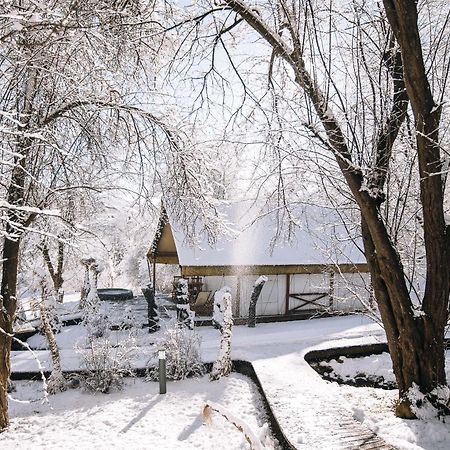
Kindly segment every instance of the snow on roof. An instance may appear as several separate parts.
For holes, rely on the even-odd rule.
[[[334,209],[308,205],[298,205],[293,209],[296,226],[294,236],[289,241],[280,239],[274,241],[274,237],[280,228],[277,224],[284,219],[279,210],[268,212],[253,220],[256,210],[254,204],[247,202],[238,202],[224,207],[221,212],[236,231],[235,237],[219,237],[215,245],[209,245],[206,236],[194,245],[187,239],[182,227],[169,217],[177,251],[180,266],[258,266],[299,265],[362,264],[367,262],[360,249],[362,247],[360,238],[352,239],[349,235],[349,229],[358,234],[357,227],[349,222],[345,225],[340,214]]]

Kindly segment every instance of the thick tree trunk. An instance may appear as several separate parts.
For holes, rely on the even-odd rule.
[[[432,319],[424,314],[415,314],[407,291],[402,295],[400,290],[393,290],[391,285],[398,282],[396,275],[401,273],[398,267],[393,266],[389,267],[385,260],[380,261],[366,222],[362,219],[362,231],[366,257],[369,265],[374,292],[382,319],[386,334],[391,358],[399,390],[399,401],[396,408],[396,414],[401,417],[408,418],[415,418],[415,409],[421,405],[413,403],[411,390],[415,385],[423,393],[427,395],[430,402],[440,409],[446,409],[445,399],[439,399],[431,394],[435,389],[446,385],[444,350],[444,332],[445,320],[441,320],[440,324],[433,323]]]
[[[443,347],[444,329],[448,312],[450,251],[447,244],[448,240],[443,211],[442,167],[438,137],[440,122],[440,108],[433,100],[423,60],[418,24],[417,2],[409,0],[383,0],[387,16],[401,51],[401,60],[393,45],[386,60],[394,82],[394,106],[389,119],[377,140],[375,178],[382,179],[377,184],[378,192],[382,193],[393,143],[406,113],[406,99],[410,101],[415,117],[415,122],[427,268],[426,284],[420,314],[415,313],[405,280],[405,275],[399,256],[383,221],[379,206],[385,199],[373,191],[359,165],[353,163],[352,152],[338,119],[334,116],[327,99],[315,79],[308,71],[296,23],[299,18],[286,11],[284,24],[289,35],[287,39],[269,26],[261,15],[242,0],[225,0],[226,5],[240,15],[273,49],[273,54],[283,59],[293,69],[296,82],[310,100],[327,135],[326,145],[333,154],[361,212],[366,256],[371,272],[374,290],[385,328],[400,392],[398,415],[413,418],[415,406],[410,395],[416,386],[434,405],[441,407],[448,399],[437,399],[434,394],[442,386],[446,385],[443,361]]]
[[[2,330],[0,334],[0,433],[9,425],[7,390],[10,371],[10,354],[11,338],[5,335]],[[0,317],[0,327],[6,331],[7,325],[2,317]]]
[[[6,236],[4,239],[2,258],[3,262],[1,276],[0,301],[0,433],[7,427],[9,422],[8,415],[7,386],[8,387],[10,372],[10,353],[14,320],[17,303],[16,297],[20,242],[22,231],[17,231],[17,227],[12,227],[10,221],[19,225],[29,223],[34,219],[30,215],[27,219],[24,214],[13,210],[8,212],[8,221],[6,225]],[[25,157],[16,159],[16,164],[12,172],[8,195],[7,199],[9,204],[21,206],[23,203],[23,189],[25,184],[24,171]],[[28,143],[26,140],[22,143],[25,149]],[[26,156],[26,149],[22,153]]]
[[[7,392],[10,373],[10,351],[12,338],[8,335],[12,333],[12,320],[10,320],[8,313],[1,311],[0,314],[0,432],[4,430],[9,424],[8,409],[8,403]]]
[[[35,213],[29,214],[15,209],[8,211],[8,220],[6,224],[6,234],[3,247],[3,262],[0,295],[0,328],[0,431],[4,430],[8,423],[7,387],[10,373],[10,357],[11,337],[7,335],[12,333],[17,301],[16,297],[18,264],[20,244],[20,240],[26,227],[30,225],[35,217]],[[26,166],[30,148],[33,144],[32,138],[26,136],[26,132],[30,127],[30,122],[32,118],[33,105],[36,94],[37,72],[33,67],[27,75],[24,91],[18,93],[17,100],[21,107],[21,115],[23,119],[18,127],[19,135],[13,167],[9,183],[7,199],[8,203],[16,207],[24,207],[25,189],[25,183],[27,175]]]
[[[449,275],[450,253],[447,245],[448,239],[444,216],[443,199],[442,161],[439,138],[441,107],[434,102],[423,58],[421,38],[419,33],[417,3],[409,0],[383,0],[388,19],[400,47],[404,70],[405,87],[413,110],[415,122],[417,151],[419,166],[421,200],[423,216],[424,239],[427,265],[425,290],[422,302],[421,316],[413,317],[414,326],[409,326],[405,332],[400,329],[399,344],[406,354],[403,363],[406,368],[401,370],[403,377],[398,384],[405,384],[405,389],[410,389],[414,383],[418,385],[421,391],[428,396],[433,403],[440,403],[433,392],[446,384],[444,354],[444,332],[447,321],[449,294]],[[400,396],[400,407],[403,401],[407,407],[407,401]],[[447,403],[448,398],[440,401]]]
[[[9,421],[8,416],[8,409],[7,390],[10,373],[10,352],[13,328],[14,316],[16,308],[16,292],[19,246],[19,240],[13,241],[5,238],[3,253],[3,265],[2,272],[0,312],[0,431],[4,430],[8,425]]]

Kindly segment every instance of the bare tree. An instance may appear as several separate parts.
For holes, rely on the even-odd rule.
[[[346,184],[346,193],[360,211],[364,251],[369,265],[374,292],[385,330],[399,390],[399,400],[396,410],[397,416],[413,418],[420,414],[420,394],[440,410],[447,411],[448,393],[444,369],[444,328],[447,322],[449,291],[449,230],[444,218],[445,160],[440,133],[444,128],[442,114],[448,76],[448,24],[450,14],[448,2],[413,2],[405,0],[383,0],[384,8],[365,9],[365,2],[354,2],[350,8],[340,10],[332,1],[328,6],[312,0],[292,1],[260,1],[250,4],[242,0],[224,0],[218,9],[215,5],[198,16],[195,23],[213,17],[208,25],[216,30],[211,44],[215,50],[222,47],[230,58],[231,49],[226,47],[226,35],[239,32],[245,25],[259,36],[262,47],[271,54],[268,62],[269,88],[265,93],[248,84],[231,60],[246,97],[263,108],[265,96],[273,99],[271,107],[276,123],[278,140],[273,138],[270,143],[278,154],[277,174],[281,180],[275,188],[280,206],[288,206],[283,175],[284,167],[301,151],[292,139],[284,149],[283,135],[303,136],[314,142],[314,154],[320,170],[333,158],[340,175],[332,174],[331,183]],[[405,208],[412,212],[424,244],[425,281],[422,295],[413,289],[407,269],[411,264],[402,258],[401,246],[406,220]],[[396,169],[392,163],[401,161],[402,154],[408,157],[406,197],[388,190]],[[418,209],[413,205],[409,188],[414,185],[419,190]],[[435,17],[434,22],[427,22],[429,17]],[[287,215],[285,219],[291,223],[293,219]],[[282,111],[283,98],[287,107]]]
[[[73,2],[65,0],[56,0],[49,5],[32,1],[6,2],[0,6],[0,65],[2,69],[0,75],[0,132],[2,136],[0,189],[6,201],[1,202],[3,235],[0,316],[0,431],[8,425],[6,386],[10,368],[9,357],[12,328],[16,307],[18,265],[22,238],[27,231],[41,231],[32,227],[39,216],[60,217],[60,213],[50,210],[66,191],[100,190],[111,185],[112,179],[106,179],[107,169],[115,173],[142,165],[140,155],[155,145],[167,148],[176,146],[174,134],[161,120],[139,105],[143,91],[147,91],[148,68],[140,59],[145,51],[150,67],[163,43],[156,35],[148,39],[156,22],[152,20],[157,8],[154,2]],[[58,267],[52,267],[57,284],[62,281]],[[43,255],[49,268],[49,254],[44,248]],[[152,161],[153,157],[148,155],[146,161]]]

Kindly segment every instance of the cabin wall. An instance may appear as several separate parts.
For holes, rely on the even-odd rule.
[[[258,316],[269,315],[277,315],[284,314],[285,310],[286,275],[269,275],[267,281],[262,290],[256,306],[256,313]],[[254,284],[259,276],[255,275],[249,275],[245,276],[241,276],[240,287],[240,313],[241,317],[248,317],[249,306]]]
[[[369,304],[371,297],[370,275],[367,273],[348,273],[346,274],[335,274],[334,295],[334,310],[349,312],[363,309],[363,304]]]
[[[318,274],[301,274],[289,275],[290,294],[297,294],[301,297],[304,293],[303,298],[310,300],[323,295],[323,297],[311,303],[289,297],[289,309],[292,313],[328,309],[332,311],[349,312],[362,309],[361,297],[367,303],[370,297],[369,273],[350,273],[342,274],[325,272]],[[203,290],[213,292],[225,286],[230,288],[233,301],[233,312],[235,316],[248,317],[249,304],[254,283],[259,275],[242,275],[240,276],[205,276]],[[267,275],[268,280],[264,286],[257,304],[256,312],[258,316],[286,314],[286,300],[287,274]]]

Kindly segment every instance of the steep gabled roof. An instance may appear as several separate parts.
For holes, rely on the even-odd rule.
[[[366,260],[360,249],[360,239],[349,237],[349,224],[344,224],[340,215],[334,209],[308,205],[300,205],[295,208],[296,225],[295,234],[289,242],[273,240],[277,232],[280,217],[276,211],[269,212],[250,222],[248,217],[252,217],[252,207],[247,201],[224,206],[222,212],[229,223],[233,224],[236,231],[236,236],[219,237],[215,245],[210,246],[205,238],[193,245],[189,241],[182,227],[163,210],[158,231],[149,254],[150,257],[156,257],[157,262],[166,263],[178,263],[182,266],[266,266],[356,264],[365,264]],[[176,262],[174,256],[175,252],[177,256]]]

